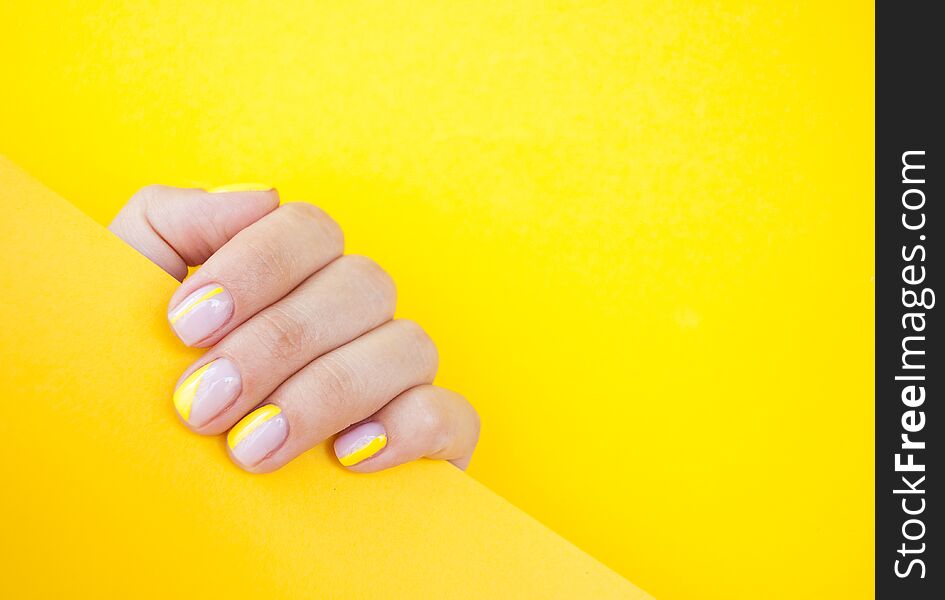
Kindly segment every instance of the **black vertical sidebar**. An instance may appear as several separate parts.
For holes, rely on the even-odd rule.
[[[875,175],[876,291],[875,414],[876,598],[895,600],[944,598],[945,565],[940,561],[945,537],[941,529],[945,497],[931,489],[945,489],[945,465],[940,461],[945,438],[945,412],[938,405],[945,401],[945,364],[941,355],[942,317],[945,300],[945,263],[942,259],[942,185],[943,167],[941,112],[945,106],[941,90],[945,88],[945,29],[941,2],[889,1],[876,3],[876,154]]]

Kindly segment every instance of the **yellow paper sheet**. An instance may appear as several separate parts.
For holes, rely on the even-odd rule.
[[[296,598],[475,597],[648,598],[646,594],[450,465],[426,460],[370,477],[348,473],[321,446],[274,475],[249,476],[228,462],[221,439],[194,436],[176,421],[169,396],[178,374],[198,355],[175,342],[163,315],[176,281],[6,160],[0,157],[0,244],[6,264],[0,276],[2,411],[0,422],[0,512],[4,517],[0,564],[0,597],[135,597]]]

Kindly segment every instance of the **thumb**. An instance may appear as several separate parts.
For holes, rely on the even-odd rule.
[[[279,203],[278,192],[265,186],[254,186],[252,191],[231,191],[209,192],[204,190],[177,188],[154,185],[139,190],[119,212],[109,226],[109,230],[180,281],[187,275],[187,267],[200,265],[232,237],[276,208]]]

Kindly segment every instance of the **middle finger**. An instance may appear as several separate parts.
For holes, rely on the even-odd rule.
[[[189,369],[174,394],[175,405],[182,419],[195,431],[206,434],[217,434],[225,431],[293,374],[311,361],[392,319],[394,312],[396,293],[392,279],[371,260],[358,256],[345,256],[335,261],[308,279],[283,299],[262,311],[228,335]]]

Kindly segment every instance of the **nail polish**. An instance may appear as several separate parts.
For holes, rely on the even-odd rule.
[[[206,364],[189,375],[175,390],[173,400],[177,411],[184,420],[196,427],[204,425],[220,414],[235,401],[241,391],[241,379],[236,367],[229,359],[221,358]]]
[[[344,466],[351,466],[359,463],[375,455],[386,447],[388,440],[385,428],[379,422],[367,422],[339,436],[334,443],[334,449],[340,463]]]
[[[173,329],[180,339],[187,345],[193,345],[208,337],[225,324],[233,314],[234,304],[231,296],[220,284],[210,284],[200,288],[188,296],[172,310],[168,314],[168,319]]]
[[[254,466],[281,447],[287,438],[289,429],[287,419],[280,407],[272,404],[268,404],[258,408],[247,415],[229,431],[227,438],[227,443],[234,458],[242,465],[248,467]]]

